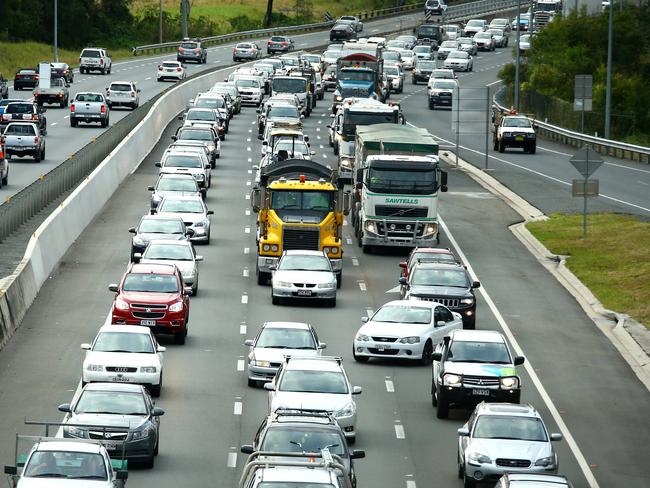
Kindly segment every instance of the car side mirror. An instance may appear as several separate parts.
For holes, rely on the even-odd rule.
[[[148,186],[147,189],[149,191],[155,191],[155,187],[153,186]]]
[[[15,466],[4,465],[4,473],[8,475],[17,475],[17,467]]]
[[[63,403],[65,404],[61,404],[57,407],[59,411],[69,413],[67,412],[71,412],[71,407],[70,403]]]
[[[515,366],[524,364],[525,362],[525,357],[521,356],[516,356],[514,359],[513,363]]]
[[[84,350],[90,350],[91,348],[91,344],[89,343],[82,343],[80,346],[81,349]]]
[[[353,386],[352,391],[352,395],[359,395],[361,394],[363,390],[362,387],[358,386]]]
[[[560,433],[551,433],[550,436],[550,440],[553,442],[557,441],[561,441],[563,439],[563,435]]]
[[[198,255],[196,256],[195,257],[195,261],[200,262],[204,260],[204,257],[202,255]]]
[[[179,139],[178,138],[176,135],[172,135],[174,136],[171,136],[171,139],[175,141]]]
[[[258,140],[262,140],[263,139],[263,135],[260,134],[257,136]]]
[[[136,90],[138,94],[139,93],[141,92],[141,89],[138,89]]]
[[[304,137],[304,141],[307,142],[310,140],[309,136],[305,135]]]
[[[240,452],[244,454],[253,454],[254,450],[253,446],[251,445],[242,445],[240,449]]]
[[[160,344],[157,348],[157,352],[161,353],[166,352],[166,347],[164,346],[160,346]]]
[[[398,279],[400,285],[408,286],[408,279],[405,277],[400,277],[399,280]]]
[[[405,261],[400,261],[399,264],[398,264],[400,268],[406,269],[407,266],[407,262]]]
[[[182,121],[184,119],[184,115],[181,115],[177,116],[177,119]]]
[[[133,257],[133,261],[136,263],[140,262],[140,261],[142,258],[142,253],[134,253]]]
[[[253,347],[254,343],[254,340],[252,339],[246,339],[244,342],[244,346],[246,346]]]
[[[208,210],[206,213],[206,215],[213,215],[214,213],[214,211],[212,210]]]
[[[183,294],[188,296],[192,294],[192,288],[190,287],[184,287],[183,292]]]
[[[268,141],[263,141],[262,144],[263,146],[267,146],[268,145]]]
[[[273,264],[274,265],[269,265],[269,270],[274,271],[278,270],[277,269],[277,265]]]
[[[478,281],[474,281],[472,284],[472,288],[475,289],[481,288],[480,287],[480,282]]]
[[[446,325],[446,322],[443,320],[438,320],[440,321],[436,321],[436,327],[441,327]]]
[[[327,344],[324,342],[320,342],[318,346],[319,349],[323,350],[327,348]]]
[[[431,357],[433,361],[441,361],[442,359],[442,353],[440,352],[433,352]]]
[[[464,437],[469,437],[470,433],[469,429],[465,428],[459,428],[457,431],[458,435]]]
[[[361,317],[361,322],[363,323],[367,323],[369,321],[369,317],[368,316],[365,316]]]
[[[123,481],[128,479],[128,471],[124,470],[119,470],[115,473],[117,481],[118,480],[122,480]]]
[[[163,416],[165,413],[165,412],[162,408],[156,407],[154,407],[152,411],[151,415],[155,417]]]
[[[361,459],[366,457],[366,454],[364,450],[355,449],[350,451],[350,458],[353,459]]]
[[[109,291],[117,293],[119,290],[118,285],[116,284],[110,284],[108,287]]]
[[[264,389],[268,391],[275,391],[275,385],[272,383],[265,383],[264,385]]]

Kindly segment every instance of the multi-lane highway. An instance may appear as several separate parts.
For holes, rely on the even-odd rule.
[[[247,108],[231,122],[206,202],[214,210],[211,245],[197,248],[203,257],[200,295],[192,298],[188,340],[185,346],[166,344],[165,383],[158,405],[165,409],[159,457],[154,470],[131,470],[128,486],[235,486],[245,457],[236,454],[241,444],[250,442],[267,408],[266,391],[248,387],[243,369],[244,343],[265,320],[310,321],[328,345],[327,354],[342,355],[352,383],[365,389],[357,401],[359,414],[357,446],[367,450],[367,458],[356,465],[360,487],[461,486],[456,476],[456,430],[467,419],[467,412],[454,411],[448,421],[436,419],[429,397],[430,368],[388,361],[357,364],[351,358],[352,339],[363,317],[397,295],[388,292],[395,287],[402,253],[363,254],[352,242],[352,227],[344,226],[344,280],[336,308],[271,305],[269,288],[255,285],[255,218],[247,198],[260,151],[253,108]],[[650,425],[644,420],[650,408],[650,396],[622,358],[572,298],[507,229],[521,217],[463,173],[450,169],[450,192],[441,196],[442,245],[454,247],[480,283],[477,327],[504,331],[516,351],[525,354],[522,400],[538,407],[551,431],[564,433],[565,439],[557,444],[561,472],[568,475],[578,488],[590,486],[642,488],[650,485],[650,476],[644,468],[650,440]],[[148,210],[149,195],[146,190],[157,174],[153,163],[159,159],[178,123],[174,120],[162,135],[159,144],[74,245],[40,293],[11,342],[0,352],[0,457],[10,463],[15,431],[24,431],[23,418],[58,420],[57,404],[69,401],[79,382],[82,354],[78,344],[89,341],[106,318],[113,298],[106,285],[119,280],[129,259],[130,234],[126,231]],[[451,140],[447,112],[427,111],[423,87],[408,84],[400,97],[409,122],[425,127],[443,140]],[[334,163],[327,136],[330,93],[304,123],[318,161]],[[493,81],[499,65],[507,61],[508,54],[478,55],[476,73],[461,77],[461,83]],[[534,164],[552,166],[560,155],[540,149],[536,155],[505,154],[497,157],[524,167]],[[517,178],[536,190],[543,180],[551,193],[565,191],[559,183],[523,170]],[[560,153],[568,150],[544,142],[539,145]],[[138,71],[152,77],[156,61],[151,65]],[[471,161],[473,152],[465,150],[462,156]],[[227,60],[230,51],[222,49],[221,60]],[[611,166],[624,177],[627,169]],[[464,147],[475,148],[471,141],[463,141]],[[509,176],[505,162],[502,173]]]

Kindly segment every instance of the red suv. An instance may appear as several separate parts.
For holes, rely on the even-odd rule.
[[[154,333],[161,333],[172,334],[176,343],[184,345],[187,334],[187,325],[189,317],[189,299],[190,289],[184,287],[181,274],[176,266],[163,264],[137,264],[133,263],[128,268],[119,285],[115,284],[109,285],[109,290],[117,293],[112,308],[112,323],[117,324],[149,326]]]

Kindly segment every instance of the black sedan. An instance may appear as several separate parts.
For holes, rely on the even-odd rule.
[[[51,68],[51,75],[54,79],[54,77],[59,77],[64,78],[68,84],[72,84],[74,80],[74,76],[73,69],[66,63],[53,62],[50,64]]]
[[[330,41],[344,41],[358,38],[357,37],[357,33],[351,25],[341,23],[333,26],[330,32]]]
[[[17,90],[29,89],[31,90],[37,87],[39,82],[39,75],[36,69],[21,69],[16,72],[14,79],[14,89]]]
[[[0,99],[7,99],[8,97],[8,86],[7,81],[1,73],[0,76]]]

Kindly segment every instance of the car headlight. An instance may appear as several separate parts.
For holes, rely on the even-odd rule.
[[[342,101],[343,97],[340,95],[336,95],[335,98],[336,101]]]
[[[328,289],[335,288],[336,286],[336,282],[330,282],[328,283],[321,283],[317,285],[317,288],[322,289]]]
[[[466,304],[470,305],[474,303],[474,298],[470,297],[466,298],[464,298],[460,300],[461,305],[462,304]]]
[[[370,341],[370,337],[364,334],[357,334],[356,336],[356,340],[362,342],[368,342]]]
[[[143,373],[155,373],[157,372],[157,368],[154,366],[143,366],[140,368],[140,372]]]
[[[452,374],[445,374],[443,377],[443,383],[444,385],[453,386],[457,385],[461,383],[462,379],[460,375]]]
[[[89,364],[86,366],[86,370],[88,371],[95,372],[102,372],[105,370],[104,369],[103,365],[93,364]]]
[[[438,224],[436,223],[428,223],[426,227],[424,233],[424,235],[432,235],[437,233],[438,228]]]
[[[353,402],[350,402],[341,409],[339,411],[335,412],[334,417],[338,418],[343,417],[348,417],[354,415],[356,411],[356,408]]]
[[[208,144],[207,146],[209,150],[210,151],[214,151],[215,149],[215,145],[213,144]]]
[[[554,456],[551,456],[547,457],[538,459],[535,463],[535,466],[547,467],[551,467],[555,464],[555,460]]]
[[[339,165],[346,168],[351,169],[352,165],[352,161],[348,159],[342,159],[339,161]]]
[[[416,336],[407,336],[409,337],[404,337],[399,340],[400,343],[405,344],[415,344],[420,342],[420,337]]]
[[[287,288],[292,286],[292,283],[288,282],[281,281],[277,281],[273,284],[277,287]]]
[[[489,464],[491,463],[491,459],[487,456],[483,454],[474,452],[473,452],[469,454],[468,458],[470,462],[481,464]]]
[[[77,427],[71,426],[67,426],[69,427],[65,427],[65,428],[70,436],[80,438],[85,438],[87,437],[86,432],[84,429]]]
[[[183,308],[183,301],[178,301],[170,306],[169,309],[170,312],[180,312]]]
[[[528,138],[534,138],[535,136],[535,134],[531,133],[527,133],[525,137]]]
[[[148,426],[141,430],[133,431],[131,435],[132,440],[142,439],[146,438],[154,434],[154,429],[152,426],[148,425]]]
[[[117,298],[115,301],[115,305],[114,305],[117,310],[128,311],[130,307],[129,305],[130,304],[125,301],[121,299]]]
[[[189,278],[194,276],[195,272],[195,270],[193,269],[188,269],[184,270],[181,270],[181,273],[183,277],[185,277]]]
[[[366,221],[365,228],[366,231],[370,233],[376,234],[377,232],[377,227],[375,222],[373,221]]]
[[[501,377],[500,382],[502,387],[507,389],[516,388],[519,386],[519,378],[517,377]]]
[[[270,367],[270,362],[268,361],[256,360],[252,360],[251,363],[252,366],[264,367],[266,368]]]
[[[195,227],[207,227],[208,221],[206,218],[205,220],[196,222],[194,224]]]

